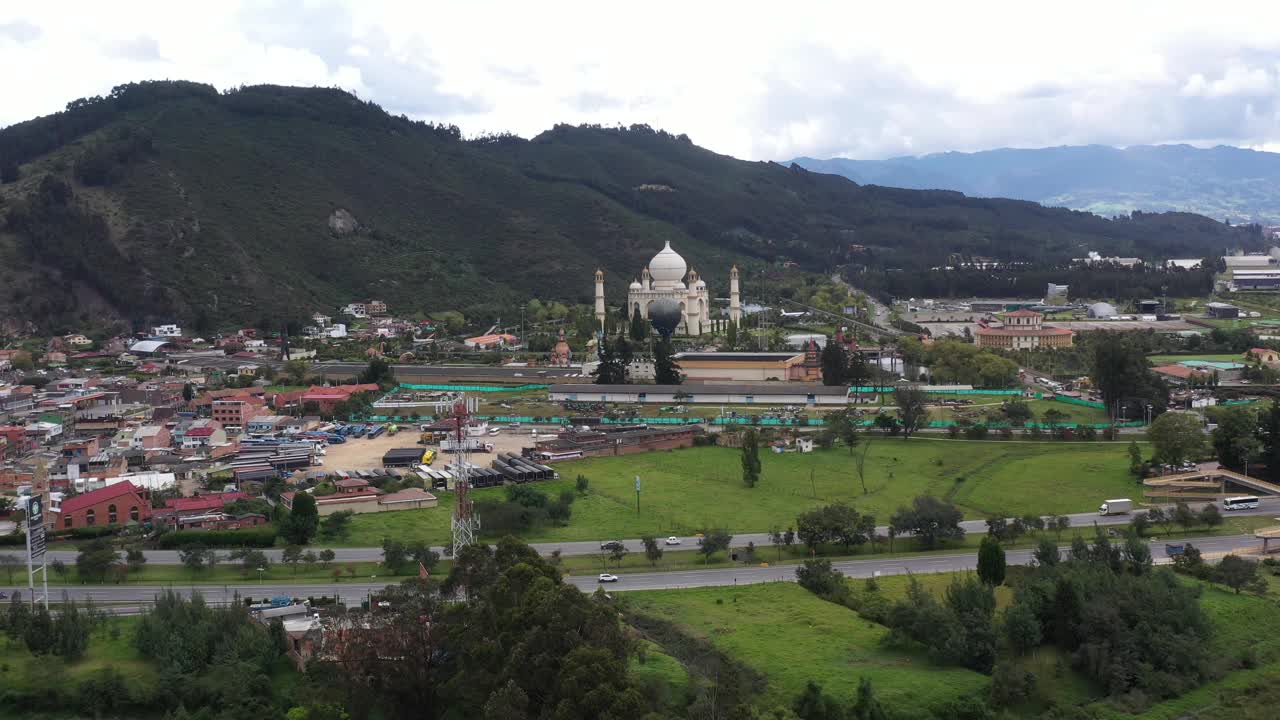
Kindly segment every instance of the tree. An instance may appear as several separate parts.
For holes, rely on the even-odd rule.
[[[644,537],[642,541],[646,558],[648,559],[652,566],[656,566],[656,563],[662,559],[664,549],[654,537]]]
[[[822,692],[821,686],[811,680],[806,683],[805,689],[793,702],[791,709],[795,716],[801,720],[843,720],[845,714],[836,699]]]
[[[849,362],[845,349],[842,343],[834,341],[829,335],[820,356],[822,381],[825,386],[837,386],[844,385],[846,381]]]
[[[595,383],[604,385],[623,384],[627,382],[627,368],[629,361],[625,361],[618,342],[610,340],[607,335],[601,335],[598,340],[597,351],[598,365],[592,373],[595,377]],[[624,344],[626,339],[619,338]]]
[[[291,504],[292,508],[285,520],[281,525],[281,534],[289,544],[306,545],[316,533],[319,526],[319,517],[315,499],[311,494],[303,492],[296,492],[293,496]]]
[[[185,383],[183,387],[182,395],[184,402],[190,403],[195,398],[195,389],[192,383]]]
[[[576,476],[575,484],[575,488],[579,495],[586,495],[589,489],[589,479],[585,476],[580,474]]]
[[[1151,521],[1147,512],[1138,512],[1133,514],[1130,521],[1130,530],[1138,537],[1145,537],[1151,525]]]
[[[117,552],[111,546],[108,540],[100,538],[79,547],[76,562],[78,576],[82,582],[103,582],[118,562]]]
[[[180,561],[187,569],[193,572],[198,572],[204,569],[209,555],[212,552],[199,545],[190,545],[179,550],[178,553]]]
[[[1042,413],[1042,418],[1043,424],[1051,430],[1055,429],[1064,423],[1068,417],[1066,413],[1055,408],[1051,408]]]
[[[352,517],[354,516],[354,512],[349,510],[344,510],[332,513],[324,517],[320,521],[320,535],[325,538],[331,539],[345,536]]]
[[[723,550],[727,550],[731,545],[733,536],[723,529],[716,529],[708,530],[699,542],[698,552],[704,556],[704,563],[709,562],[710,555]]]
[[[908,438],[928,419],[927,397],[923,391],[916,388],[901,387],[894,390],[894,402],[898,409],[898,416],[900,420],[904,438]]]
[[[321,563],[323,563],[326,568],[333,562],[336,556],[335,552],[331,549],[322,549],[319,554],[319,559]]]
[[[741,452],[742,477],[744,485],[749,488],[754,488],[760,479],[761,469],[761,464],[759,456],[759,436],[756,428],[748,428],[743,436]]]
[[[1199,520],[1197,514],[1184,502],[1178,501],[1172,513],[1172,520],[1185,531],[1195,527]]]
[[[869,493],[866,481],[865,471],[866,467],[866,461],[871,443],[871,436],[868,436],[861,444],[860,448],[854,455],[854,465],[864,496]],[[857,436],[855,433],[853,437],[853,442],[857,444]]]
[[[1033,418],[1034,414],[1029,405],[1020,398],[1015,398],[1008,401],[1004,404],[1003,411],[1010,422],[1020,426]]]
[[[843,574],[834,568],[829,560],[823,559],[810,559],[804,561],[802,565],[795,570],[798,584],[816,595],[829,598],[842,596],[846,591],[845,580]]]
[[[405,546],[403,542],[389,538],[384,538],[382,543],[383,559],[382,564],[394,575],[398,575],[402,573],[408,562],[408,554]]]
[[[642,316],[638,304],[634,309],[630,319],[629,328],[629,336],[632,341],[641,342],[650,337],[650,328]]]
[[[1018,655],[1024,655],[1039,646],[1042,640],[1042,631],[1040,621],[1031,605],[1027,603],[1016,603],[1005,611],[1003,627],[1005,637],[1011,649]]]
[[[1172,513],[1168,513],[1161,507],[1157,506],[1150,509],[1146,514],[1148,521],[1152,524],[1157,524],[1162,526],[1166,535],[1170,530],[1170,525],[1172,522]]]
[[[300,385],[304,384],[310,370],[311,366],[309,361],[305,359],[293,359],[286,361],[283,367],[283,373],[291,385]]]
[[[1132,474],[1138,474],[1143,462],[1141,450],[1136,440],[1132,440],[1129,445],[1128,449],[1129,461],[1129,469]]]
[[[683,381],[680,366],[674,358],[670,340],[668,337],[661,337],[654,347],[654,361],[655,383],[661,385],[680,385]]]
[[[1213,529],[1223,524],[1224,520],[1217,506],[1211,503],[1207,503],[1201,510],[1199,514],[1199,518],[1200,524],[1209,529]]]
[[[17,555],[11,554],[0,555],[0,568],[6,572],[8,585],[13,583],[13,575],[16,570],[23,565]]]
[[[250,548],[240,548],[229,553],[228,560],[239,561],[241,574],[246,577],[257,571],[265,572],[270,566],[270,561],[262,551]],[[213,563],[209,563],[206,557],[206,563],[212,567]]]
[[[876,428],[886,434],[895,435],[901,430],[901,424],[897,418],[887,413],[882,412],[877,414],[873,421]]]
[[[982,537],[979,549],[977,563],[977,569],[978,577],[985,583],[992,586],[997,586],[1003,584],[1006,573],[1006,562],[1005,551],[998,541],[990,536]]]
[[[1257,430],[1257,422],[1252,410],[1242,406],[1220,407],[1217,418],[1219,423],[1212,433],[1212,442],[1218,460],[1224,466],[1237,468],[1242,467],[1247,457]]]
[[[303,555],[302,560],[309,572],[312,570],[319,559],[317,555],[314,551],[309,550]]]
[[[131,573],[138,572],[144,569],[147,559],[143,550],[137,547],[131,547],[126,550],[126,562],[128,569]]]
[[[1273,480],[1280,480],[1280,401],[1274,400],[1264,415],[1260,414],[1259,434],[1261,442],[1261,458],[1267,467],[1267,477]]]
[[[1170,411],[1158,416],[1148,429],[1148,438],[1153,446],[1153,461],[1178,465],[1189,459],[1197,458],[1202,454],[1205,444],[1205,436],[1200,417],[1194,413],[1178,411]]]
[[[368,364],[366,368],[359,376],[357,381],[361,384],[378,384],[376,385],[390,384],[394,382],[394,374],[390,362],[382,358],[373,358]]]
[[[1168,387],[1150,371],[1150,366],[1142,348],[1135,339],[1128,338],[1122,333],[1106,333],[1095,341],[1090,373],[1095,388],[1099,390],[1104,404],[1114,417],[1135,415],[1139,417],[1149,403],[1152,407],[1152,412],[1158,415],[1168,406]]]
[[[1060,560],[1060,554],[1057,544],[1047,538],[1042,537],[1033,553],[1033,559],[1038,566],[1047,567],[1056,566]]]
[[[876,697],[870,679],[861,676],[852,712],[847,716],[849,720],[888,720],[887,712]]]
[[[960,525],[963,515],[955,506],[932,496],[919,496],[914,499],[911,507],[901,507],[891,518],[890,525],[899,534],[909,532],[920,538],[927,548],[933,549],[940,540],[963,539],[964,531]]]
[[[1232,554],[1227,554],[1213,569],[1212,577],[1214,581],[1230,587],[1238,595],[1243,588],[1258,594],[1264,594],[1267,589],[1267,583],[1260,573],[1260,563],[1254,560],[1248,559]]]
[[[281,561],[291,566],[293,570],[293,574],[296,576],[298,563],[302,561],[303,549],[300,545],[286,545],[282,552]]]

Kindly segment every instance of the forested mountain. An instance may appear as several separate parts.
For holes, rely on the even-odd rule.
[[[64,112],[0,129],[0,317],[55,329],[115,319],[137,323],[172,319],[202,327],[235,321],[264,323],[299,317],[365,296],[385,299],[397,311],[461,309],[470,317],[491,318],[532,297],[587,302],[594,268],[606,269],[608,291],[615,299],[666,239],[723,295],[727,267],[792,260],[803,268],[826,271],[845,262],[876,268],[924,268],[957,255],[1055,263],[1090,250],[1119,255],[1198,256],[1262,244],[1260,232],[1186,214],[1145,215],[1116,220],[1019,201],[968,198],[958,193],[861,186],[843,178],[770,163],[741,161],[696,147],[688,138],[640,126],[617,128],[558,126],[530,140],[501,135],[464,141],[458,128],[411,122],[338,90],[258,86],[224,92],[194,83],[152,82],[119,86],[108,96],[74,101]]]
[[[1107,146],[1093,145],[1024,149],[1002,149],[971,153],[952,152],[874,161],[863,160],[798,158],[792,162],[814,171],[842,175],[859,183],[918,189],[949,189],[975,196],[1016,198],[1112,216],[1137,210],[1145,212],[1186,211],[1238,223],[1280,224],[1280,154],[1223,146],[1201,149],[1185,145],[1134,146],[1122,149]]]

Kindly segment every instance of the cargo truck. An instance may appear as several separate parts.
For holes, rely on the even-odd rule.
[[[1127,514],[1133,509],[1133,503],[1131,499],[1108,499],[1100,505],[1098,513],[1104,516],[1108,515]]]

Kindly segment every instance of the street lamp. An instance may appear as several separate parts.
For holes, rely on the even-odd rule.
[[[260,583],[260,587],[263,583],[263,580],[266,569],[265,567],[259,567],[256,569],[259,575]]]

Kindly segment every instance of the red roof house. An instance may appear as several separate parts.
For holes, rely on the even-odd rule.
[[[100,489],[70,498],[62,502],[59,511],[61,519],[59,523],[61,529],[111,525],[121,525],[131,522],[144,522],[151,517],[151,504],[131,482],[120,482]]]

